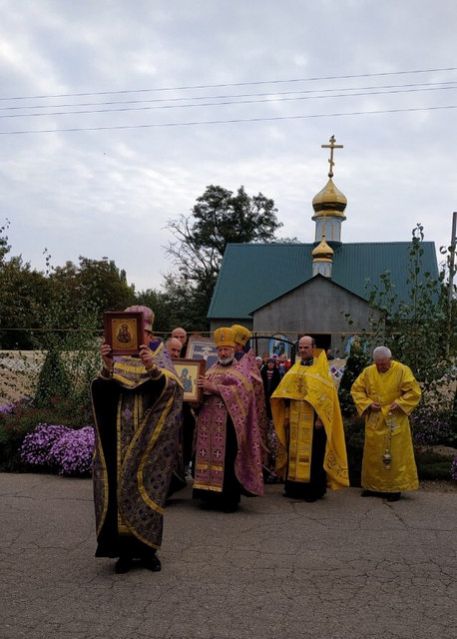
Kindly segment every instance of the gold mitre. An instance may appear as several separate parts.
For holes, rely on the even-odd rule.
[[[234,332],[232,328],[226,327],[220,327],[215,330],[213,336],[214,341],[217,347],[230,347],[235,348],[235,343]]]
[[[252,336],[252,332],[247,328],[242,325],[234,324],[231,328],[234,333],[234,337],[235,343],[240,345],[244,347],[248,341]]]

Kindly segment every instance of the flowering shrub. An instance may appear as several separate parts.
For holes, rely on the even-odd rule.
[[[50,459],[49,455],[52,447],[62,436],[66,432],[70,431],[70,428],[62,425],[39,424],[34,431],[25,436],[21,449],[21,459],[27,463],[34,465],[50,465]]]
[[[60,475],[84,475],[90,470],[95,438],[93,426],[87,426],[80,429],[73,429],[64,425],[39,424],[36,429],[25,437],[20,451],[21,459],[28,464],[54,468]]]
[[[87,426],[77,430],[70,430],[64,433],[53,445],[49,453],[49,458],[54,466],[59,469],[58,472],[63,475],[83,475],[88,473],[91,468],[95,439],[95,434],[92,426]]]
[[[451,479],[454,479],[452,480],[457,481],[457,457],[455,457],[452,463],[451,470]]]
[[[439,413],[424,415],[424,410],[416,416],[414,413],[411,419],[414,443],[420,446],[429,446],[443,444],[441,445],[455,446],[457,442],[457,434],[451,424],[448,415],[444,415]]]
[[[452,418],[452,407],[450,404],[449,397],[445,397],[437,390],[433,395],[426,394],[416,410],[412,414],[410,419],[414,442],[417,446],[426,446],[441,445],[457,447],[457,429]]]

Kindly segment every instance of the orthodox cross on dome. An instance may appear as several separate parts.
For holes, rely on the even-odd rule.
[[[333,159],[333,155],[334,149],[339,148],[345,148],[343,147],[345,146],[336,144],[336,140],[334,135],[333,134],[329,140],[330,144],[325,144],[321,145],[321,148],[329,148],[330,150],[330,157],[328,161],[329,165],[329,170],[328,177],[331,178],[333,177],[333,167],[335,163]]]

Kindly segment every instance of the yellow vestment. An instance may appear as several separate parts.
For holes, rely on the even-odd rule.
[[[329,487],[335,489],[349,485],[347,459],[343,425],[336,389],[329,371],[326,355],[322,352],[313,362],[312,366],[304,366],[298,361],[285,375],[271,397],[272,414],[278,441],[278,448],[276,462],[276,469],[279,476],[298,482],[309,482],[310,472],[314,417],[315,412],[322,422],[326,433],[326,444],[324,462]]]
[[[351,393],[359,415],[365,414],[365,438],[362,467],[362,487],[375,492],[400,492],[406,490],[414,490],[418,488],[418,480],[408,416],[419,402],[421,395],[421,390],[409,367],[393,360],[388,371],[379,373],[374,364],[365,368],[352,386]],[[373,411],[369,408],[373,402],[381,406],[381,411]],[[399,407],[390,413],[390,407],[395,402]]]

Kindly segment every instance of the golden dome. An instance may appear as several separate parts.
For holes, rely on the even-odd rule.
[[[331,177],[330,177],[326,185],[313,199],[312,204],[315,214],[312,219],[323,216],[338,217],[346,220],[344,213],[347,204],[347,200],[345,196],[335,185]]]
[[[334,254],[334,251],[326,241],[325,234],[323,236],[320,243],[313,249],[312,253],[313,261],[331,261]]]

